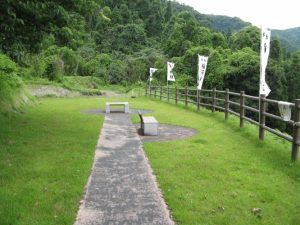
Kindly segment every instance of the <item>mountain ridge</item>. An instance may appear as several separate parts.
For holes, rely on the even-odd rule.
[[[211,28],[218,31],[225,33],[230,33],[237,32],[243,28],[247,26],[252,26],[251,23],[243,20],[238,17],[232,17],[224,15],[204,14],[196,10],[192,7],[185,4],[181,4],[177,2],[173,2],[176,9],[180,11],[187,10],[192,11],[195,16],[202,24]],[[289,52],[295,52],[300,50],[300,26],[292,28],[284,29],[272,29],[272,37],[279,39],[281,47],[285,49]]]

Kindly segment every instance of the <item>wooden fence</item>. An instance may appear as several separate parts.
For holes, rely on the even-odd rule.
[[[215,110],[224,111],[225,116],[225,120],[227,120],[230,113],[240,118],[240,127],[244,127],[244,121],[247,121],[258,126],[259,128],[259,139],[263,141],[265,130],[266,130],[278,136],[287,140],[292,143],[292,147],[291,158],[293,161],[297,160],[300,143],[300,99],[296,99],[294,103],[291,103],[293,116],[293,120],[285,121],[278,115],[267,112],[267,104],[274,104],[278,105],[278,101],[269,99],[262,95],[260,97],[247,95],[242,90],[240,93],[230,92],[228,88],[224,91],[215,89],[209,90],[200,90],[189,88],[166,87],[158,86],[146,86],[146,96],[157,98],[161,100],[173,101],[177,104],[182,101],[187,107],[190,103],[196,106],[199,111],[201,106],[209,108],[214,112]],[[292,136],[283,133],[266,125],[266,118],[269,118],[287,123],[289,125],[293,127]],[[258,121],[252,118],[246,117],[246,112],[250,112],[257,115]],[[256,108],[245,104],[250,101],[254,101],[252,105],[257,104]]]

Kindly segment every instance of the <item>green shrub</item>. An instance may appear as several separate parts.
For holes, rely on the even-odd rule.
[[[42,55],[30,55],[28,58],[29,63],[29,67],[20,68],[23,70],[20,73],[21,76],[26,78],[28,79],[32,78],[43,77],[44,74],[46,69],[47,64],[46,63],[43,57],[40,56]]]
[[[64,75],[75,75],[78,73],[78,69],[79,65],[82,60],[78,53],[67,47],[62,47],[60,48],[56,46],[50,46],[49,48],[42,53],[41,57],[43,57],[46,64],[46,70],[44,75],[50,80],[57,80],[58,76],[59,78]],[[54,73],[57,72],[57,74]]]
[[[111,55],[107,54],[99,54],[97,55],[85,63],[83,63],[80,67],[78,72],[80,75],[89,76],[95,76],[103,79],[104,80],[108,79],[107,78],[108,69],[111,63],[112,63],[112,59]]]
[[[64,62],[59,58],[57,57],[48,63],[48,64],[46,68],[45,73],[46,77],[51,81],[56,81],[61,82],[63,77]]]
[[[126,64],[119,60],[116,60],[110,65],[108,74],[108,78],[107,82],[110,84],[123,84],[126,82],[124,82],[127,76],[126,71]]]
[[[58,49],[58,53],[60,57],[63,62],[64,67],[62,69],[63,74],[68,75],[76,75],[78,70],[79,60],[80,62],[80,56],[76,52],[71,49],[66,47],[63,47]]]
[[[4,54],[0,54],[0,113],[5,113],[12,110],[12,109],[16,109],[20,104],[21,101],[20,101],[22,93],[24,92],[22,79],[18,76],[18,68],[16,64]]]
[[[9,57],[5,55],[0,53],[0,71],[4,72],[5,73],[14,73],[18,71],[16,63],[12,61]]]

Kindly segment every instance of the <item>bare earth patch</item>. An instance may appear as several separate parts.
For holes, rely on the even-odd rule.
[[[76,91],[71,91],[67,89],[61,87],[57,87],[46,85],[29,85],[28,88],[29,92],[34,96],[39,97],[53,96],[54,97],[72,97],[81,96],[81,93]]]

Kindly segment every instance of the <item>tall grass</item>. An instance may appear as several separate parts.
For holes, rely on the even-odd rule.
[[[18,76],[18,68],[16,64],[5,55],[4,54],[0,54],[0,113],[3,114],[7,114],[13,111],[17,110],[28,100],[28,96],[26,94],[23,83],[22,79]]]

